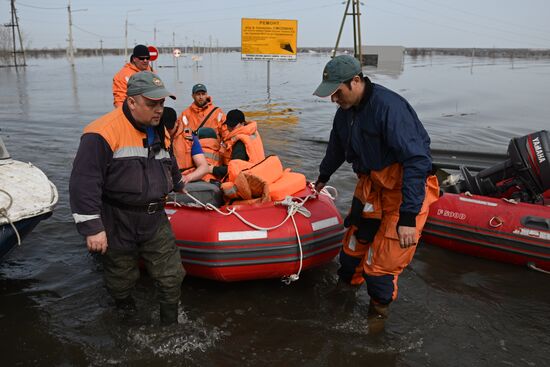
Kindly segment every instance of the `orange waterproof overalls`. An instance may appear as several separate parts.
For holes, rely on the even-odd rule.
[[[354,194],[354,203],[348,219],[351,224],[344,235],[343,248],[340,257],[341,267],[338,274],[344,278],[351,278],[351,284],[359,285],[366,281],[369,294],[374,301],[381,304],[388,304],[396,298],[398,289],[397,284],[398,276],[411,261],[416,249],[416,245],[401,249],[397,232],[397,226],[402,198],[401,194],[403,169],[401,164],[395,163],[379,171],[372,171],[367,175],[360,174]],[[426,178],[425,195],[421,210],[416,218],[417,242],[428,216],[429,205],[439,198],[439,189],[437,178],[433,175]]]

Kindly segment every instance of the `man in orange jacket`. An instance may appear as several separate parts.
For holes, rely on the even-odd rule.
[[[134,74],[141,71],[152,71],[149,63],[150,55],[148,48],[144,45],[140,45],[136,45],[130,58],[130,62],[126,63],[113,78],[113,83],[112,87],[114,100],[113,103],[114,107],[116,108],[122,105],[127,96],[127,83],[130,77]]]
[[[189,128],[195,136],[200,128],[203,127],[213,128],[216,132],[218,141],[221,141],[227,132],[226,128],[223,125],[225,121],[225,115],[221,109],[213,104],[212,97],[208,95],[206,86],[200,83],[193,86],[192,93],[193,102],[187,109],[183,111],[179,117],[177,124],[183,124],[183,128]]]

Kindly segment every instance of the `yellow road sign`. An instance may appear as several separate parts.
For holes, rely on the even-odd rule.
[[[297,20],[269,19],[260,19],[242,18],[241,27],[241,56],[243,60],[286,60],[295,61],[297,53]]]

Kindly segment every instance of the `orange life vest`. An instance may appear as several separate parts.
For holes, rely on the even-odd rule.
[[[213,138],[200,138],[199,140],[206,159],[209,165],[214,166],[219,166],[221,162],[220,157],[219,148],[220,150],[220,143],[217,139]],[[209,182],[213,180],[219,181],[213,174],[207,173],[202,178],[203,181]]]
[[[173,152],[176,158],[178,166],[180,170],[184,174],[191,173],[194,169],[194,165],[191,154],[191,150],[193,143],[193,136],[190,129],[186,128],[179,122],[176,122],[176,126],[175,130],[172,134],[172,144]]]
[[[222,164],[228,165],[231,160],[231,156],[233,145],[238,141],[242,141],[245,146],[247,154],[251,163],[257,163],[265,159],[265,155],[262,140],[257,129],[257,123],[254,121],[248,121],[246,125],[240,126],[228,133],[223,142],[221,151],[222,157]]]
[[[222,189],[227,199],[241,199],[250,202],[262,202],[283,200],[286,196],[291,195],[302,190],[306,187],[306,180],[304,175],[299,173],[290,172],[290,169],[284,169],[278,157],[273,155],[256,164],[241,160],[231,160],[228,166],[228,181],[222,184]]]

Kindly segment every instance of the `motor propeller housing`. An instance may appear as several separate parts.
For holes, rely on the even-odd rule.
[[[462,186],[465,191],[469,191],[474,194],[491,196],[502,193],[515,185],[528,195],[530,201],[536,201],[545,191],[550,189],[550,132],[543,130],[525,136],[511,139],[507,150],[508,159],[505,161],[481,171],[476,175],[472,175],[464,165],[460,167],[463,178]]]

